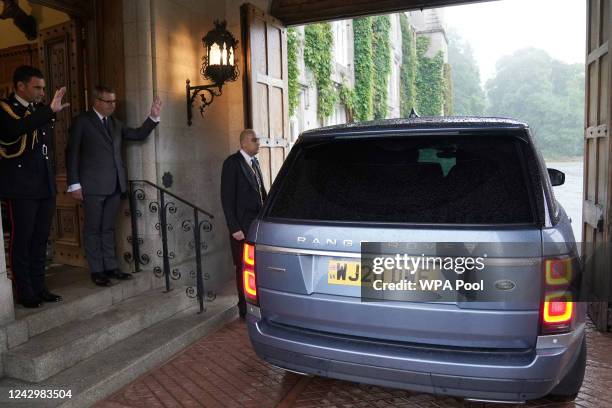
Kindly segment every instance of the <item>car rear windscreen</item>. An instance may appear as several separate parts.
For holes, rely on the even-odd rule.
[[[534,217],[527,186],[527,175],[522,152],[527,144],[515,138],[504,136],[465,135],[449,137],[402,137],[345,139],[305,142],[297,144],[281,172],[282,179],[267,211],[267,217],[297,220],[365,222],[462,224],[513,224],[534,223]]]

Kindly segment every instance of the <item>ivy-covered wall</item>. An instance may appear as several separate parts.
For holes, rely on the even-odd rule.
[[[450,116],[454,114],[453,101],[453,93],[452,74],[452,70],[451,65],[446,63],[443,67],[444,91],[444,116]]]
[[[400,113],[401,117],[408,117],[412,108],[416,108],[416,93],[415,82],[417,67],[417,61],[415,37],[411,26],[406,15],[403,12],[400,16],[400,25],[402,40],[402,62],[400,70]]]
[[[332,26],[328,23],[311,24],[304,27],[302,39],[300,34],[301,30],[293,28],[288,28],[288,54],[289,110],[291,116],[296,113],[300,91],[300,76],[298,59],[300,47],[303,47],[304,64],[313,75],[317,91],[317,115],[321,123],[332,115],[337,104],[341,103],[346,108],[347,122],[386,118],[389,112],[388,95],[390,75],[392,71],[391,20],[390,15],[353,19],[353,59],[354,88],[346,81],[345,73],[340,72],[342,79],[340,84],[335,83],[331,76],[334,71],[334,50]],[[399,89],[400,117],[408,117],[413,108],[421,115],[433,116],[453,114],[452,95],[451,66],[444,63],[444,57],[441,51],[432,57],[427,57],[430,44],[429,36],[416,34],[407,16],[402,12],[399,16],[399,28],[401,32],[402,59],[400,68]]]
[[[338,95],[331,77],[333,68],[332,63],[333,37],[331,26],[329,23],[318,23],[305,26],[304,43],[304,61],[306,66],[310,69],[314,76],[316,84],[318,96],[317,112],[322,121],[331,115],[338,100]]]
[[[444,58],[441,50],[432,58],[426,56],[430,43],[430,38],[423,36],[419,36],[416,40],[416,50],[418,62],[416,81],[416,99],[417,111],[420,115],[427,116],[438,116],[443,114],[445,86],[443,72]]]
[[[343,80],[340,86],[339,91],[339,99],[341,103],[345,106],[347,117],[347,123],[350,123],[354,121],[355,113],[355,105],[356,95],[354,89],[350,87],[346,80]]]
[[[298,56],[300,44],[299,33],[294,27],[288,29],[287,34],[287,48],[288,70],[288,94],[289,116],[293,116],[295,113],[298,105],[299,91],[299,80],[298,82],[299,75]]]
[[[372,101],[373,81],[372,36],[372,17],[357,18],[353,20],[354,44],[354,66],[355,88],[355,99],[354,118],[357,122],[371,119],[373,114],[373,105]]]
[[[383,119],[387,117],[388,109],[388,90],[389,76],[391,72],[391,54],[390,33],[391,23],[389,15],[377,16],[372,18],[372,47],[373,62],[372,66],[373,70],[372,77],[373,91],[372,89],[373,119]]]

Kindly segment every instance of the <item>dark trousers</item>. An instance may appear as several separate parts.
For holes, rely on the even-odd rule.
[[[14,282],[17,293],[17,298],[19,302],[37,301],[44,290],[44,276],[47,245],[51,225],[55,209],[55,196],[44,199],[14,199],[8,201],[11,224],[11,237],[9,253],[11,268],[13,272]]]
[[[84,226],[83,231],[86,257],[91,273],[99,273],[118,268],[116,256],[115,231],[116,219],[120,204],[120,194],[118,191],[114,194],[110,195],[85,195],[83,200],[84,218]]]
[[[246,303],[244,293],[243,283],[242,268],[243,245],[245,241],[238,241],[230,235],[230,242],[233,260],[234,261],[236,277],[236,285],[239,299],[238,306],[240,314],[242,315],[246,314]]]

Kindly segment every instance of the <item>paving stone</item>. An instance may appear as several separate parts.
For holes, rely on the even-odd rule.
[[[158,407],[235,407],[260,408],[270,407],[323,408],[461,408],[465,406],[464,401],[460,399],[386,388],[317,377],[309,378],[300,376],[269,365],[257,358],[250,345],[245,323],[240,320],[235,320],[217,331],[191,345],[171,360],[136,380],[105,400],[98,403],[95,408]],[[561,403],[543,399],[532,401],[524,405],[483,404],[481,408],[506,408],[510,407],[543,408],[612,408],[612,333],[598,333],[590,323],[586,330],[589,349],[587,369],[583,387],[576,401],[572,403]]]

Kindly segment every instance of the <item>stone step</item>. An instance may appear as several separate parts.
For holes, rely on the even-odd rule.
[[[71,284],[55,290],[64,298],[63,302],[52,304],[46,303],[42,309],[28,309],[18,308],[15,311],[17,319],[5,328],[9,339],[8,348],[12,348],[25,342],[30,338],[84,316],[90,315],[118,303],[142,293],[159,287],[163,284],[162,280],[155,277],[151,271],[144,271],[133,275],[133,279],[126,281],[115,282],[114,286],[106,287],[97,287],[89,279],[89,274]]]
[[[195,300],[188,297],[184,291],[176,290],[164,293],[159,289],[155,289],[117,304],[96,314],[86,314],[77,319],[30,338],[26,343],[7,351],[3,355],[4,368],[6,376],[31,382],[39,382],[97,353],[110,347],[109,354],[114,350],[113,346],[120,341],[195,304]]]
[[[215,301],[206,304],[206,310],[199,315],[197,307],[184,310],[117,343],[112,348],[112,352],[102,351],[55,375],[39,383],[35,384],[9,378],[0,379],[0,406],[7,408],[25,407],[30,408],[48,408],[52,407],[71,408],[81,408],[90,406],[115,392],[144,373],[161,364],[195,341],[219,328],[237,317],[235,288],[230,288],[218,295]],[[58,399],[39,399],[19,400],[9,399],[8,389],[34,390],[70,390],[72,398]]]

